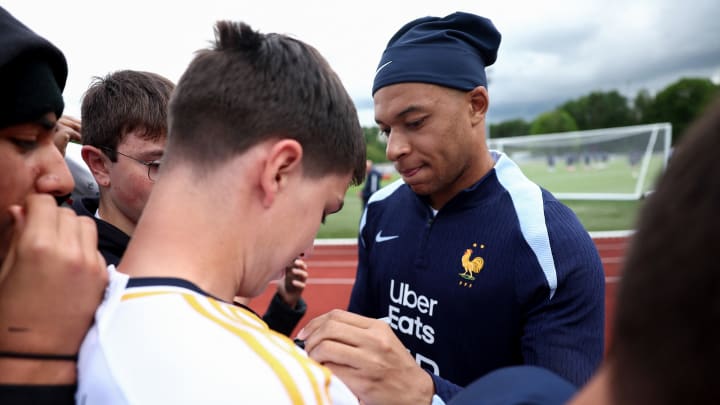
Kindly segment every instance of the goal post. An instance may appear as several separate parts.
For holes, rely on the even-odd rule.
[[[650,124],[560,133],[489,139],[488,143],[489,149],[504,152],[520,166],[526,176],[551,192],[559,199],[568,200],[638,200],[653,189],[656,179],[666,166],[671,152],[672,128],[670,123]]]

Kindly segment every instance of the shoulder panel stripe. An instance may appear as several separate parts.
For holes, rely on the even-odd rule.
[[[177,294],[177,292],[171,291],[144,291],[142,292],[126,293],[122,295],[121,300],[122,301],[145,297],[162,295],[171,294]]]
[[[263,321],[254,314],[247,310],[233,305],[222,303],[213,299],[207,299],[213,308],[230,322],[242,322],[244,326],[257,330],[269,331],[270,330]]]
[[[368,204],[378,201],[384,200],[386,198],[390,195],[398,188],[404,184],[404,180],[401,178],[397,180],[373,193],[368,202]]]
[[[531,181],[525,176],[517,165],[504,154],[500,154],[495,167],[496,172],[499,182],[510,194],[519,221],[522,234],[537,258],[549,286],[550,292],[549,298],[552,299],[557,288],[557,274],[554,262],[545,220],[543,199],[540,187]]]
[[[262,333],[271,333],[283,339],[287,337],[272,330],[255,314],[243,308],[223,303],[208,297],[207,299],[213,308],[232,322],[242,322],[244,326]],[[322,403],[322,396],[318,389],[318,385],[311,371],[307,365],[308,358],[298,355],[294,350],[289,350],[281,345],[273,341],[274,345],[294,358],[298,363],[311,383],[315,397],[316,403]],[[329,391],[330,381],[332,376],[330,370],[325,367],[321,367],[322,372],[325,383],[325,389],[326,397],[329,397]],[[294,349],[294,343],[290,346]]]
[[[275,373],[285,388],[290,400],[292,404],[304,404],[305,402],[299,389],[290,373],[277,358],[276,358],[253,336],[249,332],[216,317],[200,304],[197,297],[191,294],[183,294],[183,296],[190,306],[198,312],[199,314],[239,337],[242,340],[268,364]],[[311,380],[317,404],[323,402],[317,387],[317,381]],[[305,370],[309,377],[309,370]]]
[[[392,183],[380,189],[376,192],[372,194],[364,211],[361,218],[359,229],[359,233],[362,233],[366,220],[367,206],[375,202],[380,201],[385,199],[395,192],[398,188],[405,184],[401,177]]]

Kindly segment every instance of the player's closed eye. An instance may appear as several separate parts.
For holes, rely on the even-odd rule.
[[[426,117],[423,117],[423,118],[406,123],[406,125],[408,128],[415,129],[419,128],[424,122]]]

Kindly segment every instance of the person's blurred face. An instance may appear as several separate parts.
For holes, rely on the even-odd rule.
[[[11,240],[13,221],[7,209],[14,204],[23,205],[27,196],[33,193],[46,193],[58,196],[69,194],[74,186],[74,182],[62,155],[54,144],[54,132],[57,119],[54,113],[48,113],[36,122],[16,125],[0,129],[0,263],[4,260]]]
[[[116,162],[109,162],[108,173],[110,185],[103,192],[108,194],[108,200],[132,225],[136,225],[147,202],[154,183],[148,176],[148,167],[138,161],[148,162],[159,161],[163,155],[167,138],[154,141],[141,138],[134,132],[130,132],[116,148],[118,152]]]
[[[483,173],[479,152],[480,142],[484,142],[484,133],[472,128],[478,124],[469,93],[434,85],[419,83],[401,83],[382,88],[374,94],[375,117],[380,129],[387,137],[386,153],[403,179],[417,194],[429,196],[434,206],[441,206],[461,190],[473,184]]]

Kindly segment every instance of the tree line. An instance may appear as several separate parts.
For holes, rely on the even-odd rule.
[[[597,91],[566,102],[554,109],[540,114],[534,120],[513,119],[489,125],[490,138],[495,138],[585,130],[664,122],[670,122],[672,126],[674,144],[681,138],[687,127],[720,92],[720,87],[707,78],[682,78],[666,87],[653,96],[646,90],[640,90],[632,101],[615,90],[605,92]],[[386,162],[384,139],[378,137],[378,127],[363,127],[367,148],[367,157],[376,162]]]
[[[632,101],[615,90],[605,92],[597,91],[566,102],[554,109],[541,114],[529,122],[522,119],[513,119],[490,125],[490,138],[496,138],[584,130],[663,122],[670,122],[672,126],[674,144],[681,138],[687,127],[720,92],[720,87],[707,78],[682,78],[666,87],[653,96],[646,90],[640,90]]]

